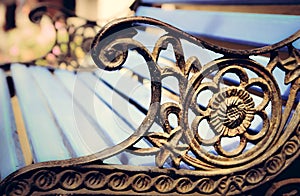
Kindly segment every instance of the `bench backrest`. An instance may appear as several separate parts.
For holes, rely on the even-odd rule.
[[[299,30],[300,15],[276,14],[256,13],[255,14],[255,9],[251,9],[251,5],[260,4],[265,4],[265,10],[269,9],[266,4],[273,4],[280,3],[290,5],[291,10],[295,6],[300,5],[299,1],[266,1],[217,1],[147,1],[141,1],[142,6],[139,6],[136,10],[136,15],[152,17],[163,21],[194,35],[227,41],[239,43],[247,45],[251,45],[256,47],[274,44],[290,36]],[[196,3],[200,7],[202,3],[219,4],[223,5],[242,4],[246,4],[250,7],[247,13],[238,12],[238,8],[235,12],[217,11],[211,11],[212,8],[206,8],[209,10],[197,10],[197,6],[195,9],[176,9],[176,5],[172,8],[167,9],[166,3],[184,3],[189,4]],[[295,48],[300,48],[300,43],[299,41],[295,43]]]

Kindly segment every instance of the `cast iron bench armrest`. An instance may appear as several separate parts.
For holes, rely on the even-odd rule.
[[[250,190],[274,178],[299,156],[299,121],[300,105],[297,99],[299,88],[299,50],[292,45],[300,36],[299,32],[273,45],[247,50],[232,50],[211,44],[158,20],[145,17],[128,17],[111,22],[101,29],[93,41],[91,54],[98,67],[115,73],[137,61],[127,62],[131,55],[138,56],[143,60],[150,79],[150,103],[143,121],[127,139],[116,145],[91,155],[65,160],[39,163],[22,168],[9,176],[1,182],[0,192],[8,194],[17,191],[25,195],[35,193],[59,194],[68,192],[90,194],[162,194],[207,194],[216,195],[239,194]],[[154,154],[156,166],[138,166],[111,164],[102,164],[104,160],[124,152],[141,157]],[[196,56],[185,56],[182,42],[189,42],[199,47],[222,55],[202,65]],[[159,33],[151,48],[135,38],[141,27],[150,27],[156,29]],[[170,77],[176,78],[178,86],[178,99],[162,101],[164,96],[164,79]],[[174,63],[160,63],[160,56],[170,45],[175,58]],[[290,85],[289,93],[284,106],[278,82]],[[270,59],[266,66],[250,58],[252,55],[270,54]],[[227,74],[235,75],[239,80],[238,85],[226,84],[222,79]],[[278,68],[284,75],[284,81],[277,81],[272,72]],[[278,56],[278,50],[287,47],[289,56],[284,59]],[[151,147],[135,146],[141,139],[151,143]],[[208,96],[208,102],[200,107],[198,101],[203,95]],[[226,144],[230,139],[237,143],[233,149],[228,150]],[[251,90],[258,87],[262,94],[259,99]],[[170,123],[170,115],[175,115],[178,122]],[[261,119],[261,126],[254,126],[256,117]],[[211,130],[209,137],[203,135],[204,130]],[[250,128],[257,128],[256,132],[249,132]],[[150,130],[155,125],[161,129]],[[204,94],[208,90],[211,94]],[[272,193],[272,189],[267,193]]]

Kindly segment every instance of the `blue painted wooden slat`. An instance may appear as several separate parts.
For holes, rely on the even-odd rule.
[[[133,115],[135,120],[138,118],[143,121],[144,115],[138,109],[128,103],[127,100],[122,97],[115,92],[100,81],[95,76],[88,72],[78,73],[77,76],[66,72],[57,70],[55,73],[69,89],[72,89],[74,101],[78,103],[86,113],[102,130],[102,137],[108,142],[115,145],[121,142],[130,136],[137,128],[139,124],[132,121],[131,117]],[[147,157],[143,157],[138,160],[131,155],[123,152],[119,157],[123,164],[154,165],[153,158]],[[144,142],[140,142],[138,146],[149,147],[149,145]],[[110,99],[114,97],[115,103]]]
[[[116,114],[115,113],[121,112],[117,109],[121,106],[120,105],[125,103],[123,101],[114,103],[116,104],[112,105],[108,100],[110,97],[111,99],[114,92],[100,81],[91,73],[78,73],[78,79],[84,83],[86,87],[90,89],[91,94],[90,95],[92,99],[90,104],[92,104],[92,111],[95,115],[98,123],[107,131],[110,137],[111,137],[115,144],[119,143],[129,137],[135,127],[134,128],[132,124],[124,122],[128,117],[128,115],[124,116]],[[117,92],[114,96],[118,96]]]
[[[254,44],[259,46],[264,45],[270,45],[278,42],[286,38],[300,29],[300,16],[292,15],[268,14],[239,13],[203,11],[187,10],[165,10],[158,8],[139,6],[136,12],[136,16],[147,16],[161,20],[192,34],[195,34],[218,38],[226,40],[232,40],[236,42]],[[300,49],[300,40],[294,43],[296,47]]]
[[[5,73],[0,69],[0,125],[0,139],[1,137],[0,146],[0,179],[4,178],[11,173],[24,166],[25,166],[24,157],[23,159],[22,152],[20,146],[16,128],[15,121],[11,104],[9,92],[7,84],[6,79]]]
[[[72,120],[70,126],[74,127],[71,129],[65,129],[65,134],[70,140],[71,138],[71,143],[74,147],[76,152],[81,152],[79,156],[88,155],[83,151],[86,149],[90,151],[89,154],[95,153],[115,145],[116,144],[109,135],[109,133],[104,129],[102,125],[97,123],[97,120],[95,115],[94,106],[93,95],[91,91],[77,79],[77,76],[70,72],[61,70],[56,70],[54,74],[56,78],[60,81],[60,92],[65,91],[64,94],[68,93],[68,96],[61,97],[61,99],[66,99],[68,103],[64,110],[68,110]],[[119,157],[113,157],[108,160],[110,163],[121,164],[123,160]],[[67,114],[62,114],[56,118],[62,118],[60,123],[64,123],[64,115]],[[97,108],[97,109],[101,110],[101,107]],[[57,108],[58,111],[62,108]]]
[[[96,77],[90,73],[79,73],[78,78],[87,86],[94,91],[95,95],[94,101],[94,108],[97,118],[98,123],[104,127],[110,138],[117,144],[129,137],[133,132],[137,130],[138,126],[145,116],[145,115],[134,106],[132,105],[125,99],[111,89],[100,80]],[[125,152],[122,156],[126,156],[126,164],[133,165],[154,165],[154,158],[150,156],[142,157],[134,156]],[[135,146],[146,148],[151,146],[143,140],[142,140]],[[131,78],[126,78],[129,80]]]
[[[180,40],[182,41],[183,54],[186,60],[192,56],[196,56],[199,60],[202,66],[216,59],[221,57],[222,55],[213,52],[195,45],[184,40]],[[132,70],[136,73],[148,79],[150,77],[146,68],[147,66],[144,61],[140,56],[135,53],[130,51],[128,59],[129,62],[136,62],[134,63],[126,63],[124,66]],[[139,31],[135,38],[136,39],[144,44],[148,48],[151,53],[155,44],[155,43],[162,34],[155,34],[155,32]],[[163,64],[166,66],[174,66],[175,58],[174,52],[172,47],[168,47],[166,51],[161,52],[160,59],[158,62],[159,65]],[[288,91],[288,86],[285,85],[283,81],[285,76],[283,71],[278,70],[274,70],[273,74],[278,82],[279,87],[281,91],[282,96],[284,96],[283,99],[287,99]],[[263,56],[251,56],[251,58],[264,66],[268,64],[270,58]],[[172,90],[176,89],[175,83],[169,82],[164,82],[163,84],[167,89]],[[225,77],[227,81],[232,82],[237,82],[231,78]],[[144,69],[139,68],[142,66],[145,67]],[[162,59],[167,59],[163,61]]]
[[[86,115],[78,108],[77,104],[72,101],[72,95],[64,88],[62,83],[50,73],[47,69],[39,67],[31,67],[30,70],[33,76],[34,76],[46,98],[53,113],[56,121],[60,127],[66,139],[74,151],[76,157],[90,155],[99,151],[107,147],[105,139],[100,137],[95,128],[89,122]]]
[[[153,4],[172,3],[176,3],[195,4],[212,4],[231,5],[265,5],[282,4],[286,5],[293,4],[300,4],[299,0],[143,0],[140,2],[144,3]]]
[[[149,105],[150,93],[150,88],[145,86],[144,86],[135,79],[135,80],[131,78],[133,74],[129,71],[123,70],[119,72],[102,73],[101,71],[96,71],[95,74],[103,81],[104,81],[112,87],[135,101],[140,105],[146,109],[148,109]],[[123,99],[119,98],[118,94],[113,94],[107,98],[107,102],[113,105],[117,105],[118,106],[119,101],[123,101],[121,100]],[[139,124],[135,122],[142,122],[141,121],[144,117],[144,115],[138,110],[133,110],[130,112],[134,112],[131,117],[134,116],[136,121],[131,124],[136,124],[135,127]],[[128,107],[127,109],[125,105],[124,107],[118,107],[118,112],[123,116],[128,116]],[[129,105],[128,100],[123,100],[124,104]]]
[[[18,64],[12,64],[11,69],[13,77],[17,95],[19,99],[22,112],[25,123],[26,130],[31,144],[34,160],[35,162],[39,162],[53,160],[59,160],[66,159],[71,157],[69,152],[64,143],[63,138],[57,125],[54,117],[45,98],[42,93],[40,88],[32,76],[29,70],[24,65]]]
[[[111,144],[109,145],[114,145],[115,142],[112,141],[113,138],[109,138],[108,134],[104,129],[102,124],[98,122],[97,121],[98,115],[98,111],[102,112],[102,107],[106,106],[99,100],[94,95],[92,91],[79,80],[77,76],[72,73],[68,73],[64,71],[56,71],[55,74],[67,88],[66,90],[71,90],[72,94],[71,101],[70,99],[71,104],[76,104],[80,105],[81,109],[85,111],[89,118],[96,128],[98,128],[98,131],[101,136],[101,138],[108,138],[106,142]],[[79,116],[74,118],[80,120]],[[116,142],[120,142],[118,139]],[[76,115],[78,114],[73,114]]]

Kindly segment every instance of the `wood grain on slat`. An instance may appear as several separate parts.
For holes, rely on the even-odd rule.
[[[16,94],[19,99],[23,117],[24,117],[25,126],[28,134],[34,159],[34,162],[39,162],[53,160],[58,160],[70,158],[69,152],[63,142],[62,137],[55,121],[47,103],[41,92],[39,87],[27,68],[23,65],[19,64],[13,64],[11,68],[13,78],[16,90]]]

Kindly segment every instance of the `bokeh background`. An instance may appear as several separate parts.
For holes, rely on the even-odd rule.
[[[40,24],[35,24],[30,21],[28,17],[30,10],[36,7],[41,3],[48,3],[63,6],[74,11],[77,15],[87,19],[97,21],[97,23],[103,25],[111,20],[132,14],[129,8],[134,0],[54,0],[50,1],[34,0],[0,0],[0,64],[3,64],[11,62],[25,62],[30,61],[45,54],[48,51],[55,36],[51,22],[49,19],[43,19]]]

